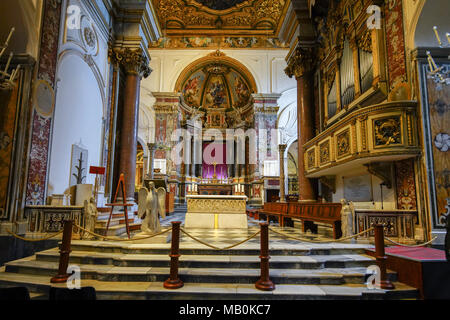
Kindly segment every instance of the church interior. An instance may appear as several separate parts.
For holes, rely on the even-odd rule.
[[[0,13],[0,299],[58,300],[70,297],[106,300],[238,299],[243,300],[353,299],[357,300],[450,299],[450,137],[450,2],[446,0],[1,0]]]

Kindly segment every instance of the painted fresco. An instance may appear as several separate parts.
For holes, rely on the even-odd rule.
[[[201,91],[205,77],[204,73],[200,71],[199,71],[195,73],[188,79],[183,87],[183,97],[186,103],[190,105],[190,106],[199,107],[200,105]]]
[[[209,80],[205,93],[204,104],[206,108],[210,107],[219,108],[225,108],[229,107],[229,101],[227,96],[228,94],[224,79],[222,76],[212,76]]]
[[[182,86],[183,101],[191,107],[204,109],[213,108],[222,108],[226,109],[233,108],[241,108],[248,104],[251,94],[250,88],[246,80],[238,72],[228,65],[218,64],[209,64],[194,72],[189,76]]]
[[[247,85],[240,75],[233,71],[231,71],[227,76],[227,78],[231,88],[232,88],[231,92],[233,101],[233,107],[238,108],[242,107],[246,105],[248,101],[250,96],[250,92],[248,87]]]

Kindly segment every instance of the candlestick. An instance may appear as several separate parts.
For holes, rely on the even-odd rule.
[[[17,67],[13,72],[10,78],[10,81],[13,82],[14,82],[20,68],[20,65],[17,66]]]
[[[431,55],[429,51],[426,52],[426,53],[428,57],[427,58],[429,65],[431,73],[432,71],[433,73],[432,59]]]
[[[9,42],[11,38],[13,33],[14,33],[15,29],[16,28],[12,27],[5,43],[5,47],[7,47]]]
[[[436,37],[440,46],[442,45],[442,43],[438,33],[436,25],[435,27],[434,25],[433,29]]]
[[[8,59],[4,72],[7,73],[10,63],[13,57],[13,53],[11,52]]]

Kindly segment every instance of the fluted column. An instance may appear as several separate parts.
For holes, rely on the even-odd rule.
[[[119,48],[112,48],[111,57],[114,61],[122,66],[125,73],[125,81],[123,107],[122,119],[120,120],[122,125],[121,130],[119,153],[120,160],[119,163],[119,174],[123,173],[125,177],[125,191],[128,199],[133,201],[134,197],[135,185],[136,163],[137,141],[139,102],[139,95],[140,81],[142,77],[148,77],[151,71],[148,65],[148,60],[143,53],[141,49]]]
[[[314,137],[314,125],[313,116],[314,110],[313,81],[312,68],[314,60],[314,51],[312,47],[301,48],[299,46],[289,61],[288,67],[284,70],[289,77],[295,76],[297,83],[297,107],[298,145],[298,173],[299,195],[299,201],[316,201],[315,188],[314,190],[313,181],[305,177],[304,154],[303,145],[308,141]]]
[[[284,154],[287,147],[287,145],[285,144],[280,144],[279,147],[279,161],[280,171],[279,169],[280,175],[280,202],[286,202],[285,193],[285,180],[284,161]]]

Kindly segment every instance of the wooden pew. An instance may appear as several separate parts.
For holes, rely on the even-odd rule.
[[[273,216],[277,218],[280,225],[281,226],[283,226],[283,216],[287,214],[288,208],[288,203],[270,202],[264,204],[264,206],[263,210],[260,210],[259,213],[265,215],[267,222],[269,222],[270,217]]]
[[[287,212],[286,217],[298,219],[302,221],[302,231],[305,232],[309,229],[312,233],[317,233],[317,226],[313,222],[319,222],[332,225],[334,239],[338,239],[342,236],[341,225],[341,213],[342,205],[339,203],[289,203],[289,207]]]

